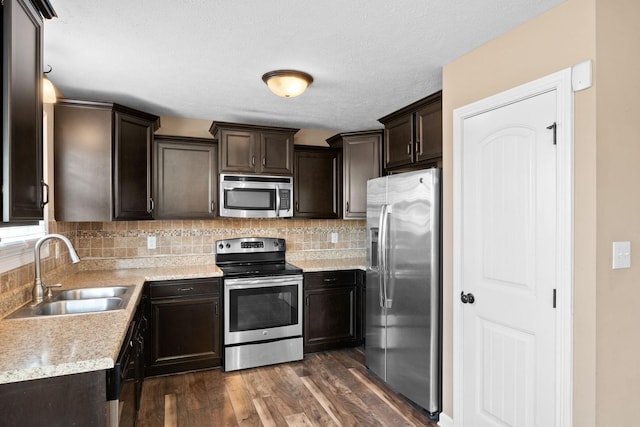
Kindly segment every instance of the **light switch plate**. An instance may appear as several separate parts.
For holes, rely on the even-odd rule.
[[[332,232],[331,235],[331,243],[338,243],[338,233],[336,232]]]
[[[147,248],[150,249],[156,249],[156,236],[148,236],[147,239]]]
[[[613,262],[612,269],[621,269],[630,268],[631,264],[631,245],[630,241],[623,241],[619,242],[613,242]]]

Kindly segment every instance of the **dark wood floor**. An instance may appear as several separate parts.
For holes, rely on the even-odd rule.
[[[363,366],[364,356],[360,348],[307,354],[303,361],[231,372],[223,372],[219,369],[162,377],[145,379],[138,421],[140,427],[207,426],[424,426],[435,427],[423,413],[392,392]]]

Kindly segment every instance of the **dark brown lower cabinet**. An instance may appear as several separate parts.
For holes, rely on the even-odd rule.
[[[90,372],[0,385],[0,412],[2,416],[1,425],[12,426],[106,426],[106,394],[105,371]]]
[[[160,375],[221,366],[221,344],[220,317],[221,313],[220,294],[220,280],[216,278],[149,282],[145,291],[148,292],[149,344],[146,348],[147,363],[145,369],[145,376]]]
[[[304,273],[304,352],[306,353],[351,346],[360,345],[362,337],[362,303],[360,290],[362,277],[359,270],[338,270],[334,271]]]

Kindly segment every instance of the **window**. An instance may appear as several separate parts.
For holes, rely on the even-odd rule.
[[[0,227],[0,273],[14,269],[33,262],[33,250],[36,241],[46,233],[45,221],[40,221],[38,225],[22,226]],[[44,248],[42,255],[44,257],[48,256],[48,249]]]

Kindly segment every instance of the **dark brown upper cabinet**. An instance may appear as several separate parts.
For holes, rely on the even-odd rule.
[[[154,142],[154,200],[156,204],[155,219],[200,219],[215,218],[217,209],[217,141],[213,139],[195,138],[172,136],[156,136]]]
[[[293,159],[294,135],[299,129],[221,122],[213,122],[210,128],[210,132],[219,142],[219,173],[228,173],[261,174],[274,175],[293,175]]]
[[[341,154],[339,149],[331,148],[295,145],[294,154],[295,171],[294,178],[294,199],[295,205],[294,216],[301,218],[314,218],[321,219],[340,218],[341,210]]]
[[[153,202],[151,195],[151,166],[153,133],[159,126],[159,120],[157,116],[112,103],[64,99],[55,104],[54,128],[55,216],[58,221],[96,221],[153,219]]]
[[[37,8],[30,0],[5,0],[2,4],[2,45],[3,51],[2,74],[2,184],[3,188],[2,207],[2,222],[33,222],[43,218],[43,207],[48,197],[43,179],[43,145],[42,71],[43,15],[48,18],[56,15],[46,0],[36,1]]]
[[[442,155],[442,92],[440,91],[407,106],[378,120],[385,126],[384,143],[384,167],[386,172],[423,168],[439,161]]]
[[[347,219],[366,219],[366,200],[367,180],[381,176],[381,165],[380,156],[383,130],[371,130],[369,131],[353,132],[337,134],[326,140],[331,146],[342,149],[343,192],[342,209],[342,218]]]

